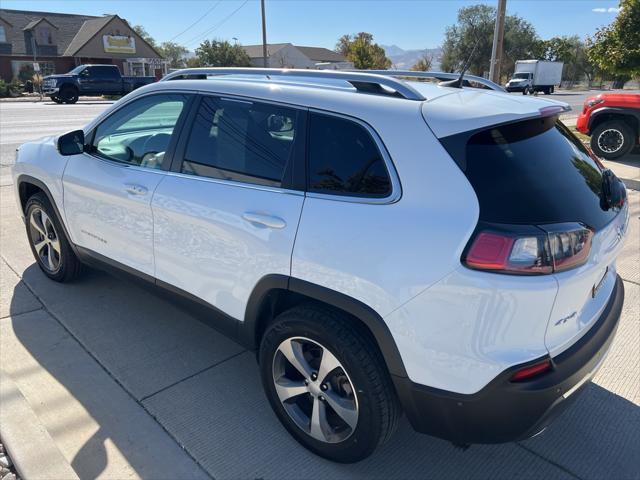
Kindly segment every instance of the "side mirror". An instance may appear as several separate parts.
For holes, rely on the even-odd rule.
[[[57,147],[60,154],[64,156],[74,155],[78,154],[83,153],[84,149],[84,134],[83,130],[77,130],[65,134],[60,136],[57,142]]]

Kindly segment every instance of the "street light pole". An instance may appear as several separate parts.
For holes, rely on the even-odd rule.
[[[263,59],[264,67],[266,68],[268,67],[267,50],[266,23],[265,12],[265,0],[261,0],[262,25],[262,29],[263,51]]]
[[[504,29],[506,9],[506,0],[498,0],[498,6],[494,31],[492,49],[492,53],[489,76],[490,80],[496,83],[500,83],[500,73],[503,49]]]

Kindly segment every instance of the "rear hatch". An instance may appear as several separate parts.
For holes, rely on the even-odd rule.
[[[551,355],[555,356],[578,340],[593,324],[606,305],[615,284],[615,260],[622,246],[622,240],[628,224],[628,210],[624,188],[616,178],[603,180],[603,167],[558,119],[556,111],[533,101],[527,114],[521,102],[517,112],[500,112],[488,105],[493,117],[500,117],[504,121],[487,125],[482,121],[476,122],[476,128],[460,131],[461,122],[437,125],[438,115],[431,119],[428,102],[423,108],[424,117],[433,131],[448,132],[439,139],[472,184],[478,198],[480,209],[479,224],[462,260],[466,262],[474,241],[485,232],[499,232],[494,236],[490,233],[484,237],[484,247],[491,248],[505,231],[509,250],[506,257],[510,267],[490,265],[496,274],[552,275],[557,281],[558,289],[551,316],[540,320],[547,322],[545,344]],[[612,184],[617,188],[618,198],[613,204],[607,195]],[[540,252],[537,258],[533,254],[527,263],[531,251]],[[512,262],[513,254],[517,250],[516,260]]]

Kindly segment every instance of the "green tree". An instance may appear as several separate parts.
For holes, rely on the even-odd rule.
[[[489,71],[496,14],[496,8],[483,4],[462,7],[458,12],[457,23],[446,28],[441,65],[443,70],[451,72],[460,70],[466,61],[471,58],[469,70],[473,74],[482,75]],[[536,58],[540,48],[540,40],[533,26],[525,20],[515,15],[507,15],[505,19],[505,27],[501,73],[506,76],[513,71],[516,59]]]
[[[185,57],[188,52],[187,48],[174,42],[163,42],[157,49],[164,59],[170,61],[170,68],[181,68],[185,67],[186,63]]]
[[[595,66],[588,59],[584,42],[576,35],[572,36],[565,36],[553,37],[543,42],[541,54],[539,58],[551,61],[560,61],[564,62],[564,67],[563,78],[567,79],[571,83],[579,81],[584,75],[591,86],[597,70]]]
[[[343,35],[338,41],[335,50],[344,55],[350,61],[354,63],[354,67],[358,69],[388,69],[391,65],[391,61],[386,57],[384,49],[377,44],[373,42],[373,35],[366,32],[361,32],[354,35]]]
[[[154,49],[157,48],[157,44],[155,40],[146,30],[143,26],[139,25],[134,25],[132,28],[138,35],[144,39],[147,43],[151,45]]]
[[[195,51],[197,62],[190,62],[191,66],[196,63],[200,66],[223,67],[232,67],[230,66],[245,67],[250,66],[250,58],[241,45],[219,40],[205,40]]]
[[[431,69],[433,62],[433,55],[428,53],[424,53],[420,58],[411,68],[411,70],[416,71],[428,71]]]
[[[621,0],[619,5],[621,9],[612,24],[597,30],[593,37],[587,40],[587,57],[594,65],[603,71],[619,77],[635,77],[640,76],[640,0]]]

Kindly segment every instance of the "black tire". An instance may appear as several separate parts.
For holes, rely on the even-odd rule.
[[[522,94],[525,95],[527,95],[527,90],[529,89],[525,88],[522,90]]]
[[[54,209],[49,201],[48,197],[42,193],[36,193],[29,198],[25,208],[26,228],[29,244],[35,259],[44,274],[51,279],[58,282],[69,282],[77,278],[82,271],[82,264],[77,258],[72,249]],[[44,230],[48,233],[53,234],[52,239],[56,240],[59,247],[59,254],[53,253],[53,258],[57,258],[57,263],[53,269],[50,263],[46,262],[36,249],[35,245],[39,240],[36,235],[44,238],[31,223],[32,215],[38,213],[38,211],[45,213],[53,229],[45,227]],[[46,246],[48,254],[46,256],[52,255],[51,245]]]
[[[78,88],[71,86],[65,86],[60,90],[59,97],[64,103],[69,104],[73,104],[77,102],[79,98]]]
[[[63,102],[64,101],[57,96],[53,95],[49,97],[51,100],[58,104],[62,104]]]
[[[266,330],[261,342],[259,356],[263,386],[272,407],[282,424],[300,444],[320,456],[340,463],[353,463],[368,457],[376,448],[390,438],[397,425],[401,410],[394,388],[382,357],[373,341],[354,320],[341,313],[317,304],[310,303],[295,307],[279,315]],[[352,385],[357,408],[357,422],[347,438],[333,443],[316,439],[309,432],[303,431],[287,412],[276,391],[275,378],[277,355],[281,355],[278,348],[292,338],[302,338],[325,348],[320,358],[324,358],[324,351],[328,350],[340,363],[340,368],[333,369],[334,375],[344,372],[348,385]],[[305,400],[313,405],[323,396],[313,398],[312,393],[303,393],[293,397],[304,404]],[[329,415],[335,415],[335,410],[326,410]]]
[[[610,120],[597,125],[591,133],[590,144],[592,150],[597,156],[611,160],[623,157],[631,151],[635,144],[635,137],[631,128],[625,123],[619,120]]]

